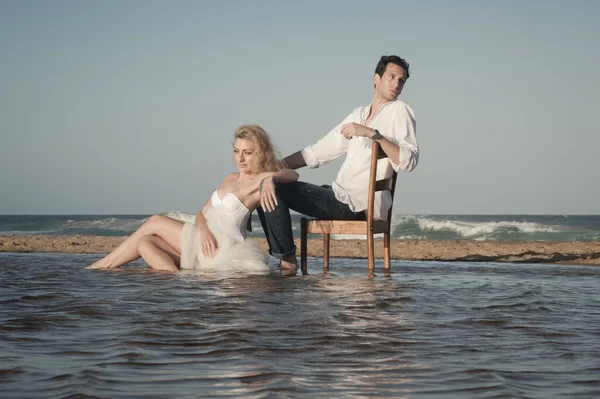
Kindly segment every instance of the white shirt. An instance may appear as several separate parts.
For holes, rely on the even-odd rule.
[[[419,151],[416,136],[416,123],[413,110],[409,105],[398,100],[384,104],[380,110],[371,120],[369,124],[365,123],[372,105],[357,108],[323,138],[314,144],[301,150],[302,155],[308,167],[315,168],[332,161],[345,153],[346,158],[332,186],[336,197],[339,201],[348,204],[353,213],[365,210],[368,204],[368,189],[369,183],[372,139],[364,137],[354,137],[348,141],[340,132],[342,126],[348,123],[355,122],[376,129],[390,141],[399,146],[399,160],[392,160],[388,158],[380,159],[377,170],[377,180],[392,177],[393,171],[412,171],[418,163]],[[387,214],[392,204],[391,192],[387,191],[377,192],[375,196],[374,215],[375,219],[387,219]]]

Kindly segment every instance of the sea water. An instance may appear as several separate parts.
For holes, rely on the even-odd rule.
[[[375,274],[368,274],[366,260],[332,259],[330,273],[322,272],[319,259],[309,259],[309,274],[285,278],[276,273],[264,276],[228,276],[191,273],[169,274],[150,272],[140,260],[118,271],[83,270],[102,255],[64,254],[4,254],[0,254],[0,396],[8,398],[167,398],[230,397],[365,398],[370,397],[433,398],[600,398],[600,268],[580,266],[392,261],[392,273],[384,274],[378,261]]]
[[[446,240],[511,241],[600,241],[600,215],[394,215],[392,219],[392,238],[397,239]],[[55,235],[71,235],[78,234],[89,235],[118,236],[129,235],[151,216],[148,215],[0,215],[0,235],[27,235],[32,234]],[[264,236],[259,220],[255,212],[252,217],[252,231],[248,235],[258,237]],[[301,215],[292,215],[292,225],[295,236],[299,235],[299,223]],[[163,214],[175,217],[181,216],[181,212],[164,212]],[[193,218],[193,214],[186,215]]]

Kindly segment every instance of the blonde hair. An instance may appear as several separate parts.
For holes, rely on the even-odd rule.
[[[242,125],[236,129],[234,136],[234,140],[241,139],[252,141],[257,147],[256,152],[257,162],[255,163],[253,173],[271,172],[275,172],[283,168],[280,153],[275,149],[270,137],[264,129],[257,125]]]

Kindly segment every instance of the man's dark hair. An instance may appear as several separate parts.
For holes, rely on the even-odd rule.
[[[408,79],[410,75],[409,70],[409,63],[401,57],[394,55],[388,56],[382,56],[378,63],[376,67],[375,73],[382,77],[385,71],[388,64],[391,63],[395,64],[402,68],[406,71],[406,79]]]

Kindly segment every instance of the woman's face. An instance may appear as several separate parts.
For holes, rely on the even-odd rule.
[[[254,169],[255,164],[258,160],[256,156],[256,152],[257,146],[253,141],[245,139],[238,139],[234,143],[233,154],[234,152],[234,160],[238,169],[240,173],[252,174]]]

